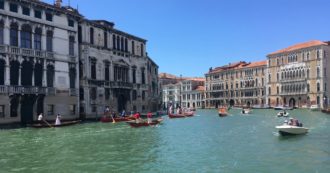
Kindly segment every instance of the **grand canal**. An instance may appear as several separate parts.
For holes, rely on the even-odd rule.
[[[290,111],[290,115],[296,117],[303,122],[306,127],[310,128],[309,133],[301,136],[285,137],[279,136],[274,126],[283,123],[284,118],[277,118],[275,110],[253,110],[252,115],[242,116],[238,110],[230,110],[231,116],[221,118],[217,116],[216,110],[198,110],[195,117],[180,119],[169,119],[165,117],[162,125],[146,128],[132,128],[124,123],[86,123],[64,128],[40,129],[26,128],[7,130],[0,130],[0,172],[95,172],[144,172],[148,173],[165,172],[208,172],[237,172],[254,173],[258,172],[277,173],[281,172],[320,173],[330,172],[330,116],[319,112],[312,112],[308,110],[296,110]]]

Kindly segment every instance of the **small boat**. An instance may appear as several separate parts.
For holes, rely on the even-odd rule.
[[[277,113],[277,116],[280,117],[288,117],[289,114],[290,113],[285,111],[281,111]]]
[[[43,128],[56,127],[60,127],[72,125],[77,124],[81,122],[81,120],[76,120],[72,121],[68,121],[60,122],[62,123],[58,125],[46,123],[47,122],[33,124],[32,123],[31,127],[38,128]]]
[[[168,114],[169,118],[181,118],[190,117],[194,115],[194,112],[192,111],[188,112],[184,112],[183,114],[172,114],[170,113]]]
[[[154,120],[150,123],[149,123],[146,121],[140,122],[138,123],[134,121],[125,122],[127,123],[132,127],[143,127],[156,125],[162,122],[164,120],[161,118],[159,118]]]
[[[323,109],[321,110],[323,113],[330,114],[330,108],[326,109]]]
[[[102,116],[104,117],[101,117],[100,121],[104,123],[110,122],[114,122],[113,121],[114,118],[115,122],[119,122],[128,121],[134,120],[136,118],[130,117],[117,117],[113,118],[113,120],[111,117],[107,116]]]
[[[283,125],[279,126],[276,126],[276,129],[278,129],[280,134],[283,135],[297,135],[309,133],[308,132],[309,129],[302,126],[302,124],[297,121],[299,120],[293,120],[291,117],[290,120],[292,123],[292,120],[297,122],[296,124],[288,123],[287,120],[285,121]]]
[[[319,110],[319,106],[317,105],[311,105],[310,108],[311,111],[318,111]]]
[[[243,108],[241,112],[243,114],[249,114],[253,111],[250,109],[245,109]]]
[[[220,117],[224,117],[228,115],[228,113],[226,109],[227,108],[221,108],[218,110],[218,114]]]

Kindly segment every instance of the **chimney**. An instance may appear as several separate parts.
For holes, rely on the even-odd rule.
[[[61,6],[62,0],[56,0],[55,5],[56,7],[60,8]]]

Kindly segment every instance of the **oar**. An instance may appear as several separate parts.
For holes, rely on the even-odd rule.
[[[51,126],[46,120],[42,120],[50,127],[53,128],[53,126]]]

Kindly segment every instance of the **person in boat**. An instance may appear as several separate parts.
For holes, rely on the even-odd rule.
[[[289,121],[288,125],[293,125],[293,118],[290,118]]]
[[[117,116],[115,111],[112,111],[112,115],[111,113],[112,118],[116,118],[116,116]]]
[[[134,114],[134,116],[136,123],[140,123],[141,117],[140,119],[141,116],[139,112],[138,112]]]
[[[148,124],[152,123],[152,114],[153,113],[149,112],[147,114],[147,120]]]
[[[121,114],[121,117],[125,117],[126,115],[126,113],[124,109]]]
[[[61,115],[59,114],[57,114],[56,118],[55,125],[61,125],[61,121],[60,118],[61,120]]]
[[[43,121],[43,114],[41,112],[38,116],[38,121],[41,122]]]
[[[287,114],[286,113],[286,110],[284,110],[283,115]]]

